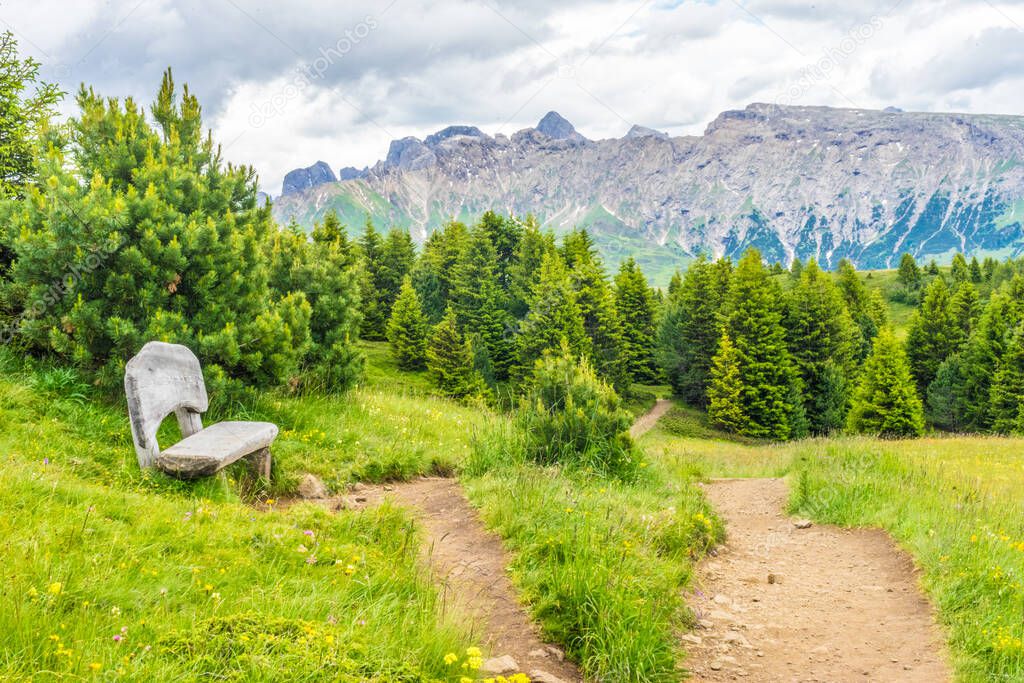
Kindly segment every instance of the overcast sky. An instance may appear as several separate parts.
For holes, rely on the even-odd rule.
[[[506,134],[534,124],[547,110],[558,110],[590,138],[621,136],[634,122],[678,134],[698,134],[721,111],[755,102],[1011,114],[1024,113],[1024,1],[952,0],[834,0],[809,3],[786,0],[625,0],[429,0],[249,2],[242,0],[0,0],[0,26],[16,33],[23,51],[42,61],[45,75],[73,93],[83,80],[107,96],[132,96],[147,104],[152,102],[162,69],[172,65],[177,82],[187,81],[201,99],[206,119],[230,160],[255,165],[265,190],[278,195],[284,172],[323,159],[333,167],[368,165],[385,156],[390,139],[425,134],[459,122]]]

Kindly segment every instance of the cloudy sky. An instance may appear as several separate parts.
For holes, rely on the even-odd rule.
[[[376,2],[201,0],[0,0],[0,28],[14,31],[24,52],[42,61],[45,76],[73,92],[83,80],[105,94],[152,102],[162,69],[168,66],[200,96],[206,119],[230,160],[255,165],[265,190],[278,195],[284,172],[323,159],[333,167],[369,165],[385,155],[389,140],[407,135],[424,136],[451,123],[473,123],[489,133],[509,133],[534,124],[547,110],[558,110],[590,138],[621,136],[634,122],[678,134],[698,134],[721,111],[755,102],[983,113],[1024,114],[1024,0],[821,0],[811,3],[788,0],[561,0],[384,0]]]

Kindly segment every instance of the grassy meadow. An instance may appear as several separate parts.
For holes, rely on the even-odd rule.
[[[955,436],[895,442],[856,437],[769,444],[731,437],[709,427],[702,413],[677,405],[639,443],[645,458],[636,480],[618,482],[589,473],[527,463],[508,420],[481,407],[432,397],[425,376],[396,369],[383,344],[363,344],[368,363],[364,384],[342,397],[299,397],[273,393],[220,403],[213,418],[268,419],[281,425],[271,486],[252,480],[241,465],[226,476],[189,484],[138,469],[122,405],[103,400],[71,372],[0,355],[0,529],[6,562],[0,618],[0,678],[7,680],[96,679],[151,680],[217,678],[240,680],[460,681],[472,628],[446,612],[416,558],[420,532],[407,512],[387,506],[371,511],[330,513],[303,503],[278,511],[275,499],[291,497],[302,472],[317,473],[335,491],[352,482],[402,480],[425,474],[456,474],[487,525],[503,537],[514,558],[509,572],[549,640],[560,643],[593,681],[674,680],[685,657],[678,637],[691,623],[683,598],[694,565],[726,532],[693,483],[712,477],[783,476],[791,481],[792,511],[824,523],[885,528],[922,566],[923,585],[940,611],[959,678],[966,681],[1020,680],[1024,673],[1024,439]],[[627,408],[638,415],[667,392],[664,387],[641,387]],[[168,444],[177,436],[169,423],[161,432]],[[444,663],[449,652],[460,656],[454,665]]]

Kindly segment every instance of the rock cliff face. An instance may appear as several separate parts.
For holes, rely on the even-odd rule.
[[[284,178],[282,190],[282,195],[294,194],[322,184],[336,182],[337,178],[329,165],[323,161],[318,161],[313,165],[306,168],[291,170]]]
[[[917,113],[753,104],[742,110],[723,112],[699,136],[671,137],[637,125],[624,138],[589,141],[553,111],[535,128],[492,137],[470,126],[453,126],[424,139],[407,138],[393,142],[386,158],[350,181],[319,183],[276,200],[276,215],[309,224],[334,207],[351,226],[361,225],[367,216],[382,224],[407,226],[418,240],[451,217],[470,220],[487,209],[533,215],[558,232],[576,225],[590,226],[604,252],[613,259],[633,251],[670,260],[705,251],[736,256],[749,246],[756,246],[771,260],[814,257],[830,268],[845,256],[861,267],[891,267],[904,251],[941,260],[954,251],[1008,255],[1024,252],[1024,117]]]

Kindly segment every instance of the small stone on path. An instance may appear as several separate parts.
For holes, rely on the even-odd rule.
[[[320,499],[327,498],[329,493],[327,488],[321,480],[313,474],[308,473],[303,475],[297,489],[299,496],[304,499]]]
[[[502,674],[519,671],[519,666],[515,659],[509,655],[498,656],[485,660],[481,667],[481,671],[492,674]]]
[[[812,524],[811,520],[801,519],[802,520],[797,520],[793,522],[794,527],[798,529],[806,529],[811,528]]]
[[[680,637],[682,641],[690,643],[694,645],[701,645],[703,641],[701,637],[691,634],[685,634]]]
[[[564,680],[543,670],[534,670],[530,672],[529,677],[532,683],[566,683]]]

